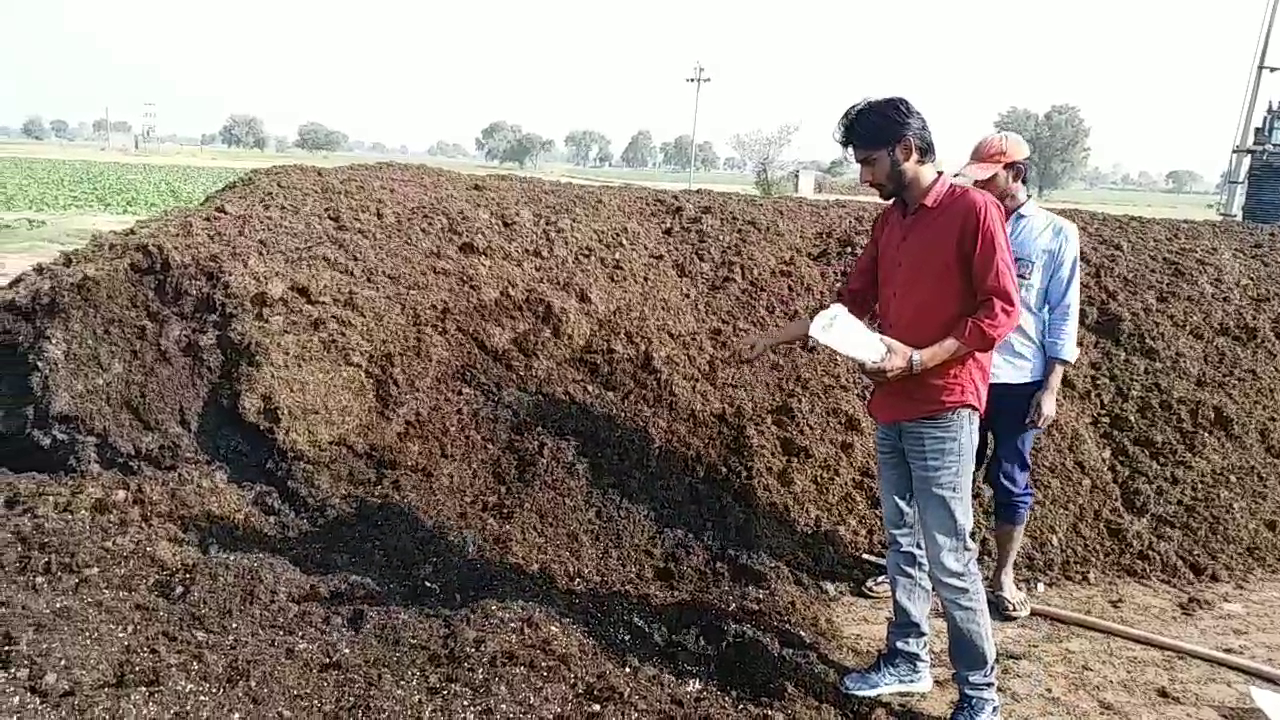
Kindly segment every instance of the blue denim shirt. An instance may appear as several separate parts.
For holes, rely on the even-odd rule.
[[[1076,225],[1029,200],[1007,220],[1020,298],[1019,326],[994,350],[990,383],[1024,383],[1042,380],[1046,376],[1050,358],[1075,363],[1079,353],[1077,343],[1080,300],[1080,253],[1079,232]]]

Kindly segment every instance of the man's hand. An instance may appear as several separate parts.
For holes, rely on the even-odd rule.
[[[1033,397],[1027,420],[1028,427],[1042,430],[1047,428],[1053,421],[1056,416],[1057,391],[1053,389],[1043,388]]]
[[[806,338],[811,321],[809,317],[805,316],[796,319],[777,332],[766,335],[745,338],[738,348],[742,361],[747,362],[756,360],[768,350],[776,346],[798,342]]]
[[[880,362],[863,366],[863,372],[874,382],[879,383],[891,381],[910,374],[910,356],[913,351],[910,347],[887,336],[882,336],[882,340],[888,351],[884,359]]]
[[[745,362],[752,362],[760,357],[775,344],[770,338],[761,336],[759,337],[749,337],[744,339],[740,347],[741,359]]]

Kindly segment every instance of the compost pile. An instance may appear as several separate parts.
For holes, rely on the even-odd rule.
[[[0,297],[2,513],[0,683],[16,711],[303,714],[546,716],[882,713],[834,697],[841,658],[863,660],[878,648],[844,648],[821,610],[823,598],[872,572],[856,558],[883,547],[865,381],[824,348],[783,349],[750,366],[736,362],[737,341],[825,305],[878,209],[877,205],[578,186],[386,164],[331,169],[292,167],[255,171],[192,210],[141,223],[19,277]],[[1071,213],[1085,235],[1084,359],[1068,376],[1060,418],[1037,451],[1039,507],[1029,531],[1026,574],[1048,579],[1130,574],[1162,581],[1225,578],[1280,568],[1280,485],[1267,478],[1279,454],[1280,267],[1275,234],[1229,225]]]

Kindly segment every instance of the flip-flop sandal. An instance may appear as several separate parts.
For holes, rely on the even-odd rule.
[[[1031,606],[1030,600],[1026,593],[1019,590],[1012,594],[992,591],[990,596],[1000,618],[1005,621],[1015,621],[1026,617],[1030,614]]]
[[[891,586],[887,575],[874,576],[863,583],[860,591],[863,596],[873,599],[886,599],[892,596]]]

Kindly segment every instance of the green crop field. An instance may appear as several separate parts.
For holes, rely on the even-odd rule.
[[[0,157],[0,212],[68,213],[149,216],[174,207],[193,205],[245,172],[243,168],[110,162],[13,157]]]

